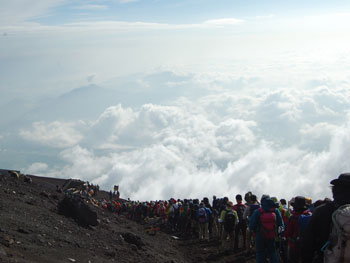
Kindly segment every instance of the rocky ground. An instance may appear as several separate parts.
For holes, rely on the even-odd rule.
[[[213,240],[209,242],[201,242],[195,239],[182,239],[164,231],[159,231],[154,235],[150,235],[146,230],[147,226],[129,220],[122,215],[118,216],[102,209],[91,207],[97,214],[99,224],[94,227],[81,227],[71,218],[58,214],[58,203],[63,199],[64,194],[56,192],[56,185],[63,185],[66,180],[37,177],[32,177],[32,183],[25,182],[23,175],[18,178],[3,172],[0,176],[0,262],[86,262],[174,262],[254,262],[254,255],[243,251],[237,252],[221,252],[218,240]],[[108,197],[106,192],[101,191],[98,195]]]

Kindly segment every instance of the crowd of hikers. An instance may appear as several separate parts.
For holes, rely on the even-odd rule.
[[[222,250],[249,250],[256,253],[256,262],[281,262],[326,263],[339,262],[350,263],[350,173],[345,173],[330,182],[332,188],[333,200],[327,198],[323,200],[318,200],[314,202],[309,198],[302,196],[297,196],[288,201],[267,195],[263,195],[260,199],[250,191],[243,196],[238,193],[232,201],[228,197],[218,198],[214,195],[211,203],[207,197],[201,199],[173,199],[162,201],[153,201],[145,202],[122,200],[118,196],[110,194],[110,200],[95,200],[91,195],[90,202],[114,213],[126,215],[129,219],[144,223],[151,219],[156,219],[159,224],[167,227],[172,232],[179,236],[197,238],[204,242],[213,239],[220,240]]]

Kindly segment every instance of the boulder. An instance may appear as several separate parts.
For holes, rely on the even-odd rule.
[[[128,243],[134,245],[139,249],[143,246],[145,246],[145,245],[141,238],[138,236],[132,233],[126,232],[128,233],[121,233],[120,236]]]
[[[84,201],[81,197],[77,196],[65,196],[63,200],[58,204],[58,213],[64,215],[64,216],[73,218],[79,225],[85,227],[92,226],[96,226],[98,225],[97,214],[96,212],[91,210],[91,209]]]

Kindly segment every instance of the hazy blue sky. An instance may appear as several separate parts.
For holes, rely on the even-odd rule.
[[[120,184],[125,195],[135,198],[168,198],[175,194],[181,197],[216,194],[233,196],[238,192],[251,190],[259,194],[268,193],[289,198],[300,193],[317,198],[329,195],[328,182],[342,171],[349,171],[350,129],[349,115],[350,103],[350,1],[296,1],[174,0],[98,0],[92,1],[36,0],[0,1],[0,167],[49,176],[78,177],[98,183],[107,190],[114,184]],[[178,181],[183,181],[181,190],[176,187]]]

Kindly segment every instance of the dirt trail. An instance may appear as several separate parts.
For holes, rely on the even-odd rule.
[[[37,177],[32,177],[32,183],[26,183],[21,175],[19,179],[3,172],[0,176],[0,262],[82,262],[165,262],[169,263],[194,262],[255,262],[253,255],[242,252],[220,252],[220,244],[217,239],[209,242],[201,242],[197,240],[185,240],[173,238],[171,234],[158,231],[156,235],[149,235],[143,226],[127,219],[123,216],[118,216],[99,208],[92,208],[97,214],[99,225],[95,227],[81,227],[71,218],[58,214],[57,209],[59,202],[64,198],[64,194],[56,192],[56,185],[62,186],[66,180]],[[101,191],[99,197],[108,198],[108,193]]]

